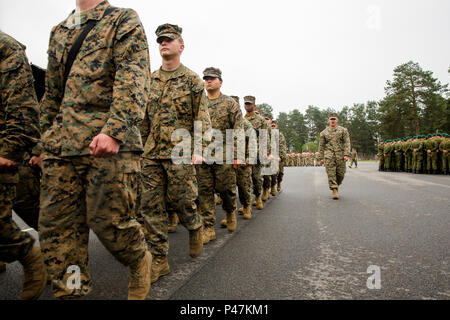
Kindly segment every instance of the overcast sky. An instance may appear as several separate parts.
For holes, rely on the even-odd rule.
[[[255,95],[258,103],[270,103],[276,114],[297,108],[303,111],[310,105],[339,110],[344,106],[383,98],[385,82],[391,78],[395,67],[410,60],[417,62],[426,70],[431,70],[442,83],[449,83],[450,51],[450,0],[317,0],[313,1],[287,0],[121,0],[110,0],[111,5],[132,8],[137,11],[145,28],[150,47],[152,71],[160,67],[161,62],[154,32],[159,25],[165,23],[177,24],[182,27],[186,46],[181,62],[199,74],[207,67],[212,66],[222,69],[224,79],[223,92],[229,95]],[[43,67],[47,64],[47,47],[51,28],[67,17],[75,6],[75,0],[0,0],[0,29],[14,37],[27,46],[27,54],[30,61]]]

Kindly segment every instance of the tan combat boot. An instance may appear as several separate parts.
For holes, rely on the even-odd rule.
[[[263,208],[262,196],[261,195],[257,197],[255,203],[256,203],[256,207],[258,210],[262,210]]]
[[[44,290],[46,286],[47,282],[47,272],[43,260],[40,248],[38,247],[33,247],[23,258],[19,260],[23,267],[24,275],[24,280],[22,292],[22,300],[34,300],[38,299]]]
[[[225,217],[220,223],[222,228],[226,228],[227,226],[227,220]]]
[[[202,234],[202,239],[203,245],[204,245],[208,244],[210,240],[209,235],[206,228],[204,228],[204,230]]]
[[[251,218],[252,212],[252,208],[249,204],[249,206],[245,207],[243,211],[244,211],[243,215],[243,219],[248,220],[252,219]]]
[[[280,192],[281,188],[281,182],[278,182],[277,185],[277,191]]]
[[[271,188],[271,194],[272,196],[276,196],[277,192],[276,190],[276,186],[274,184]]]
[[[216,240],[216,236],[214,227],[209,227],[207,231],[209,237],[209,241],[213,241]]]
[[[152,284],[157,281],[160,277],[164,276],[170,273],[170,269],[167,256],[156,256],[158,257],[154,257],[151,266],[151,282]]]
[[[129,271],[130,275],[128,296],[128,300],[145,300],[147,297],[151,287],[151,275],[152,257],[149,251],[146,252],[143,258],[129,266]]]
[[[244,207],[242,207],[238,209],[239,215],[243,215]]]
[[[262,197],[262,201],[266,201],[268,200],[270,196],[269,189],[264,188],[263,191]]]
[[[170,213],[169,216],[168,227],[168,231],[169,233],[173,233],[176,232],[176,231],[179,221],[178,215],[175,213]]]
[[[190,230],[189,233],[189,253],[192,258],[198,257],[201,253],[203,249],[203,226],[201,226],[201,227],[195,230]]]
[[[230,232],[234,232],[236,229],[237,225],[237,221],[235,211],[231,212],[233,213],[228,213],[226,214],[227,218],[227,230]]]
[[[339,199],[338,190],[336,187],[334,190],[333,188],[332,198],[336,200]]]
[[[2,261],[0,261],[0,273],[6,272],[6,263]]]

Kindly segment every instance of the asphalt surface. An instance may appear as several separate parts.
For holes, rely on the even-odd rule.
[[[188,254],[188,232],[181,226],[170,237],[169,261],[172,272],[153,285],[148,299],[234,299],[238,300],[259,299],[450,299],[450,176],[378,172],[376,163],[360,163],[358,169],[348,169],[340,194],[340,200],[332,200],[324,168],[285,168],[285,179],[280,194],[266,202],[264,210],[259,211],[254,208],[253,220],[245,221],[238,217],[238,230],[232,234],[218,226],[225,213],[217,206],[217,240],[205,246],[203,254],[198,259],[191,259]],[[107,252],[92,232],[90,242],[90,266],[94,285],[92,293],[85,299],[127,299],[128,271]],[[7,272],[0,274],[0,299],[19,299],[23,274],[18,262],[7,265]],[[380,289],[367,288],[375,274],[367,271],[370,266],[377,266],[380,271]],[[48,286],[41,299],[53,299]],[[18,217],[14,217],[23,230],[28,228]],[[28,230],[32,235],[37,236],[35,230]]]

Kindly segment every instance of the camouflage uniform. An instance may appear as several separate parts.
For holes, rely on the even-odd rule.
[[[354,162],[355,164],[355,168],[357,168],[358,164],[357,154],[356,150],[352,150],[351,153],[351,160],[350,167],[354,166],[353,165]]]
[[[168,255],[169,246],[168,237],[168,220],[167,205],[177,213],[182,225],[190,231],[196,230],[202,226],[202,220],[197,211],[196,201],[198,194],[198,190],[195,167],[190,162],[191,154],[187,155],[184,163],[176,164],[171,161],[172,148],[177,145],[179,141],[172,141],[172,133],[177,129],[186,129],[193,137],[194,131],[194,121],[201,121],[203,134],[212,127],[206,103],[203,82],[197,74],[186,67],[182,64],[176,71],[167,74],[160,69],[153,73],[151,79],[150,99],[147,107],[146,116],[141,131],[145,145],[143,157],[143,172],[144,188],[141,201],[141,214],[145,221],[145,225],[149,234],[151,246],[151,252],[154,257],[164,257]],[[185,143],[191,143],[191,151],[193,147],[192,140]],[[202,148],[206,148],[203,143]]]
[[[389,140],[384,145],[383,154],[384,152],[384,167],[385,171],[390,171],[391,169],[391,159],[392,149],[393,147],[391,141]]]
[[[252,176],[253,188],[253,192],[256,197],[260,196],[262,192],[262,183],[261,168],[261,164],[258,160],[257,164],[252,165]],[[264,129],[268,129],[267,123],[265,119],[259,115],[256,114],[250,115],[247,114],[245,117],[252,125],[255,130],[257,130],[257,135],[259,136],[258,130]],[[259,138],[258,140],[258,158],[259,156]]]
[[[450,154],[449,156],[450,148],[450,139],[448,135],[447,134],[443,140],[442,140],[440,144],[439,149],[442,154],[442,172],[445,174],[447,174],[450,168]]]
[[[282,132],[279,131],[279,158],[280,156],[281,160],[279,163],[279,169],[277,173],[272,176],[272,186],[279,185],[280,185],[283,179],[284,173],[284,168],[286,161],[287,149],[286,140]]]
[[[215,204],[214,191],[218,192],[223,202],[222,206],[225,212],[232,213],[236,210],[236,174],[233,165],[225,163],[226,159],[226,148],[223,144],[223,164],[216,163],[210,164],[205,163],[197,166],[197,173],[199,192],[198,198],[199,204],[199,210],[203,219],[203,224],[205,228],[214,227],[215,223]],[[220,131],[225,139],[227,129],[232,129],[236,130],[243,129],[243,117],[239,105],[230,97],[222,94],[216,99],[212,100],[207,97],[208,111],[211,119],[212,127]],[[235,144],[234,155],[233,159],[237,159],[237,147]],[[206,71],[205,76],[210,75]]]
[[[239,195],[239,200],[243,207],[251,206],[251,197],[253,184],[252,183],[252,167],[249,163],[249,157],[250,153],[256,152],[256,148],[255,144],[250,145],[248,136],[246,139],[246,152],[245,156],[246,160],[246,165],[241,165],[237,168],[236,173],[237,183]],[[254,130],[252,124],[248,120],[244,118],[243,121],[244,129],[247,133],[250,130]]]
[[[46,93],[41,103],[40,120],[44,152],[42,166],[41,214],[39,222],[39,233],[42,250],[55,297],[60,298],[81,297],[91,291],[91,281],[88,263],[89,227],[93,230],[107,249],[123,264],[128,266],[143,258],[147,250],[142,228],[135,218],[136,212],[137,176],[140,169],[139,157],[143,150],[139,128],[148,98],[148,86],[150,78],[150,64],[146,36],[138,15],[131,9],[116,8],[107,16],[103,18],[104,13],[111,6],[105,0],[93,8],[80,14],[80,28],[73,28],[74,14],[52,29],[48,53],[48,67],[46,77]],[[90,155],[90,143],[100,132],[120,141],[120,149],[117,155],[107,158],[95,158]],[[85,39],[70,71],[65,89],[63,83],[64,70],[69,50],[87,22],[92,19],[99,21]],[[67,268],[72,265],[80,266],[81,285],[78,289],[67,286],[68,273]]]
[[[19,163],[23,161],[24,153],[31,150],[39,137],[38,120],[38,107],[37,100],[33,85],[33,76],[24,51],[25,47],[11,37],[0,31],[0,133],[0,157]],[[35,240],[27,233],[21,231],[12,218],[12,209],[16,202],[16,187],[19,180],[18,166],[17,167],[0,168],[0,260],[10,263],[24,258],[33,246]]]
[[[413,154],[413,164],[414,162],[413,170],[417,173],[422,173],[423,159],[423,143],[422,138],[418,138],[414,140],[413,140],[412,144]]]
[[[378,162],[379,171],[383,171],[384,169],[384,142],[380,142],[380,144],[378,146],[378,154],[379,164]]]
[[[427,140],[425,141],[424,142],[424,149],[426,153],[426,169],[430,174],[432,169],[435,174],[437,172],[438,168],[437,164],[438,156],[437,150],[439,150],[439,144],[437,140],[435,139],[433,135],[429,135]]]
[[[397,141],[394,145],[395,164],[395,170],[398,171],[402,171],[403,154],[402,151],[402,142],[399,140],[397,140]]]
[[[350,157],[350,137],[347,129],[340,126],[335,127],[337,128],[327,128],[320,133],[320,140],[319,147],[320,159],[324,161],[328,177],[330,190],[337,189],[342,182],[344,178],[346,170],[346,165],[344,160],[344,156]]]
[[[402,145],[402,150],[404,157],[404,170],[407,172],[411,172],[412,168],[412,152],[410,139],[409,138],[405,140]]]

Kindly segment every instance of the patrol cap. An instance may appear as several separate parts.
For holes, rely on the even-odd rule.
[[[204,80],[207,77],[216,78],[220,79],[222,82],[222,73],[220,69],[212,67],[208,67],[210,68],[206,68],[203,72],[204,76],[203,77]]]
[[[231,98],[235,100],[239,105],[240,102],[240,98],[237,96],[230,96]]]
[[[328,115],[328,119],[331,119],[329,120],[334,119],[338,119],[338,115],[335,113],[331,113]]]
[[[256,101],[256,98],[253,96],[245,96],[244,99],[244,103],[246,104],[250,104],[255,105]]]
[[[272,120],[272,116],[268,114],[264,114],[263,116],[266,120],[270,120],[268,119]]]
[[[161,44],[161,39],[162,37],[166,37],[172,39],[174,39],[181,38],[182,30],[182,28],[177,25],[167,24],[163,24],[158,27],[155,33],[157,37],[157,42]]]

